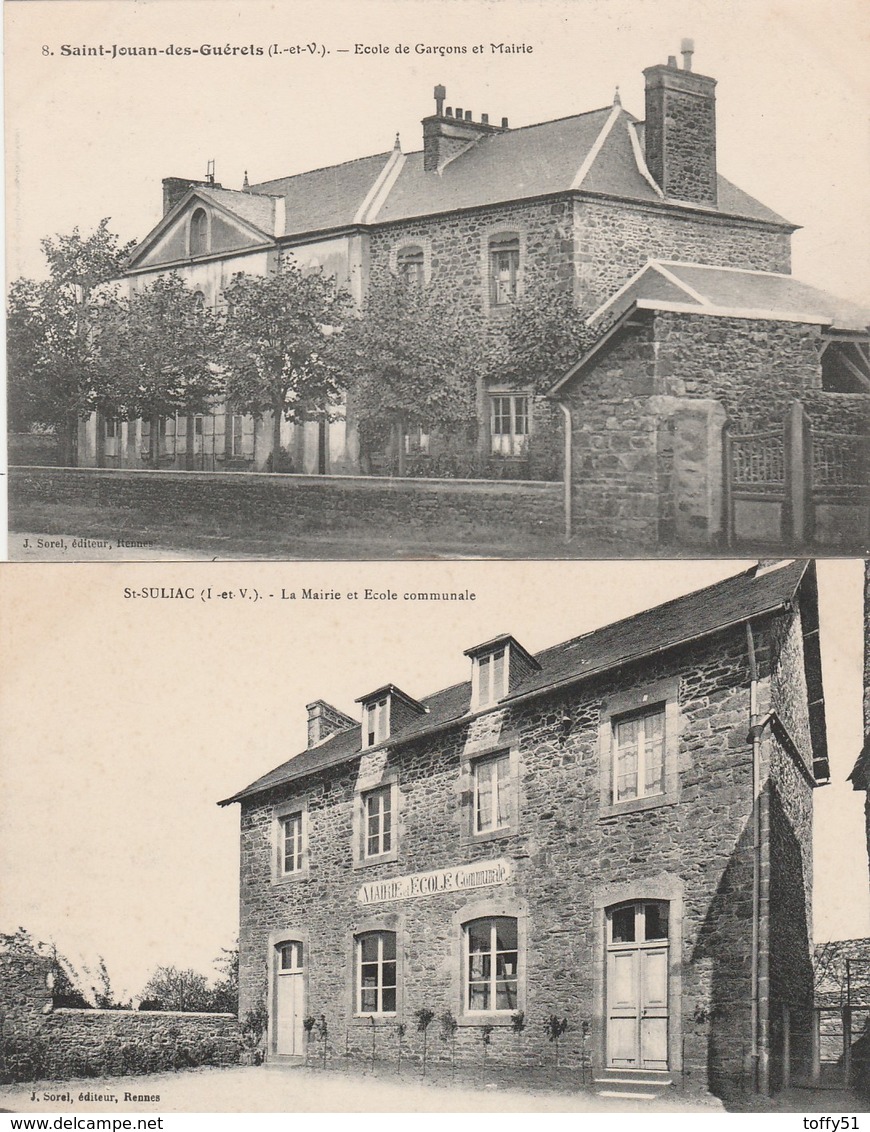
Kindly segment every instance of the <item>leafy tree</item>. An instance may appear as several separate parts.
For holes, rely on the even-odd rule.
[[[191,1012],[211,1010],[210,994],[206,977],[191,969],[181,970],[173,966],[161,966],[156,969],[142,990],[140,1009],[159,1009]]]
[[[238,941],[230,948],[221,948],[221,956],[214,961],[219,973],[211,992],[212,1003],[210,1008],[216,1012],[238,1014],[239,1002],[239,952]]]
[[[386,273],[373,281],[358,319],[351,321],[342,332],[340,345],[344,372],[350,384],[355,409],[364,430],[384,421],[389,422],[400,475],[404,473],[404,436],[411,426],[424,425],[431,429],[451,430],[466,426],[476,418],[477,378],[485,355],[480,316],[447,292],[434,285],[412,285]]]
[[[340,376],[330,338],[350,312],[350,297],[338,288],[334,279],[319,272],[305,272],[288,262],[276,273],[266,277],[237,274],[222,293],[227,307],[224,325],[224,355],[227,401],[239,411],[258,417],[269,411],[272,415],[272,469],[279,470],[281,420],[301,421],[312,415],[328,415],[341,400]]]
[[[584,313],[577,307],[572,291],[558,282],[539,275],[529,279],[523,293],[512,306],[501,333],[496,336],[489,366],[504,381],[530,389],[536,393],[543,393],[576,362],[594,338],[586,325]]]
[[[106,217],[90,235],[82,235],[77,226],[71,234],[45,239],[40,243],[48,264],[49,278],[45,282],[20,278],[10,286],[7,325],[8,393],[10,426],[22,430],[38,424],[52,429],[60,436],[62,463],[70,464],[73,460],[78,420],[97,405],[104,377],[99,342],[94,332],[94,321],[105,299],[108,285],[118,277],[134,243],[121,245],[117,236],[109,231]]]
[[[139,417],[151,421],[150,438],[152,464],[159,464],[160,420],[178,413],[187,416],[187,466],[193,467],[195,414],[207,411],[223,388],[217,360],[219,353],[218,325],[213,313],[203,306],[201,298],[174,272],[133,293],[130,297],[105,303],[98,328],[104,366],[112,380],[106,382],[107,393],[118,415],[129,419]]]

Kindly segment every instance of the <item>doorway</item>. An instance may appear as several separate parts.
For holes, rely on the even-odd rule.
[[[274,1054],[286,1056],[304,1056],[303,1033],[303,1020],[305,1011],[304,988],[303,944],[297,940],[279,944],[276,949],[275,996],[275,1011],[273,1023]]]
[[[668,904],[664,902],[640,901],[611,908],[607,914],[607,1065],[613,1069],[668,1070],[669,982]]]

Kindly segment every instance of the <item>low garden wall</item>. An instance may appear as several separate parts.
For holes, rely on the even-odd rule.
[[[542,534],[557,538],[562,531],[562,484],[542,481],[397,479],[366,477],[75,468],[10,467],[10,503],[61,502],[96,507],[133,509],[145,517],[199,515],[218,520],[240,518],[274,529],[277,522],[302,533],[375,530],[401,525],[423,530],[448,529],[461,537],[488,528],[510,534]]]
[[[234,1015],[157,1011],[109,1010],[60,1008],[43,1015],[38,1025],[24,1028],[4,1026],[2,1075],[8,1080],[59,1079],[156,1072],[202,1065],[231,1065],[239,1062],[242,1047],[238,1022]]]

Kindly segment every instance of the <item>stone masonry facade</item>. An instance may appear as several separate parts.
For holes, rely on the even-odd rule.
[[[606,909],[622,901],[663,900],[670,906],[669,979],[669,1069],[693,1085],[724,1091],[744,1083],[751,1068],[750,1034],[753,798],[747,641],[742,627],[514,706],[495,709],[441,734],[375,751],[241,803],[241,1014],[268,1000],[272,942],[284,931],[304,942],[307,1015],[328,1021],[327,1056],[369,1057],[374,1040],[379,1057],[395,1057],[404,1022],[406,1056],[420,1056],[415,1012],[428,1007],[437,1019],[449,1010],[457,1020],[455,1059],[474,1064],[481,1050],[481,1026],[462,1011],[460,924],[480,914],[517,917],[520,943],[518,1003],[526,1026],[518,1033],[505,1013],[494,1019],[488,1055],[501,1064],[539,1064],[552,1056],[543,1030],[550,1015],[569,1021],[561,1041],[563,1064],[602,1066],[605,1057],[604,938]],[[783,1003],[811,1001],[811,756],[802,685],[799,611],[756,626],[760,711],[776,709],[794,732],[787,747],[768,730],[762,740],[762,828],[771,830],[761,908],[762,964],[772,977],[763,983],[760,1019],[764,1034]],[[602,734],[618,705],[642,705],[644,697],[667,696],[675,771],[661,804],[619,811],[603,790]],[[400,961],[397,1014],[374,1022],[353,1012],[353,936],[374,925],[397,932]],[[506,748],[516,751],[518,819],[502,836],[478,841],[469,834],[469,758]],[[513,874],[504,885],[363,905],[357,900],[361,885],[402,875],[496,859],[512,862]],[[359,786],[387,780],[398,776],[398,859],[386,864],[353,865],[352,840]],[[304,878],[290,884],[273,881],[273,819],[283,803],[305,797],[310,857]],[[430,1057],[449,1058],[449,1044],[430,1038]]]

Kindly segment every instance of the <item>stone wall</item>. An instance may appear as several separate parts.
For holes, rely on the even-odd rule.
[[[498,710],[446,733],[357,758],[243,803],[241,822],[241,1013],[268,1001],[269,933],[293,932],[306,941],[307,1014],[326,1017],[329,1028],[328,1056],[370,1056],[373,1026],[352,1014],[353,934],[375,922],[398,932],[401,963],[399,1014],[374,1026],[377,1057],[397,1056],[398,1021],[407,1024],[403,1056],[419,1056],[421,1040],[413,1017],[422,1006],[436,1013],[429,1039],[430,1058],[443,1064],[450,1057],[450,1043],[438,1040],[438,1017],[449,1009],[460,1022],[454,1042],[457,1061],[476,1065],[481,1057],[481,1028],[462,1014],[459,940],[461,919],[476,914],[516,914],[526,935],[525,1030],[516,1034],[503,1014],[491,1037],[488,1056],[498,1063],[549,1064],[555,1054],[543,1031],[550,1014],[569,1020],[559,1051],[564,1064],[578,1065],[584,1057],[600,1067],[604,1054],[602,947],[605,907],[624,899],[666,898],[672,907],[670,977],[678,992],[671,1018],[671,1068],[693,1085],[725,1087],[745,1074],[749,1050],[752,843],[749,821],[753,802],[745,635],[741,628],[510,709]],[[669,803],[620,812],[602,802],[600,728],[609,702],[635,702],[665,686],[678,690],[678,724],[672,736],[680,787]],[[508,747],[518,750],[519,819],[504,835],[481,841],[468,835],[469,786],[463,765],[472,753]],[[490,858],[510,858],[516,872],[500,886],[361,906],[356,894],[363,883]],[[351,846],[355,789],[393,771],[398,774],[398,861],[355,868]],[[310,852],[306,877],[287,883],[272,882],[272,808],[291,799],[306,799]],[[781,898],[789,905],[803,901],[804,878],[785,871]],[[808,829],[785,808],[783,830],[809,854]],[[767,650],[761,642],[762,679],[768,679]]]
[[[790,269],[790,232],[770,226],[676,208],[581,198],[574,205],[577,292],[581,302],[591,312],[607,299],[651,258],[788,273]]]
[[[662,391],[678,396],[715,398],[721,401],[737,431],[758,431],[766,427],[781,427],[791,401],[821,388],[821,369],[818,350],[820,331],[817,326],[768,320],[710,317],[701,315],[661,312],[655,315],[658,350],[656,372]]]
[[[241,1048],[238,1020],[233,1015],[152,1011],[58,1009],[45,1017],[38,1034],[46,1048],[46,1076],[56,1079],[141,1072],[149,1072],[207,1064],[227,1065],[238,1064]]]
[[[90,507],[131,508],[144,518],[162,519],[168,514],[204,516],[217,521],[243,516],[248,523],[261,519],[266,530],[282,523],[299,532],[362,532],[402,527],[480,542],[490,535],[504,541],[507,531],[558,538],[562,529],[562,485],[557,483],[469,480],[390,480],[380,477],[344,477],[238,473],[209,473],[139,470],[14,468],[10,470],[10,499],[13,505],[30,501],[80,503]]]

